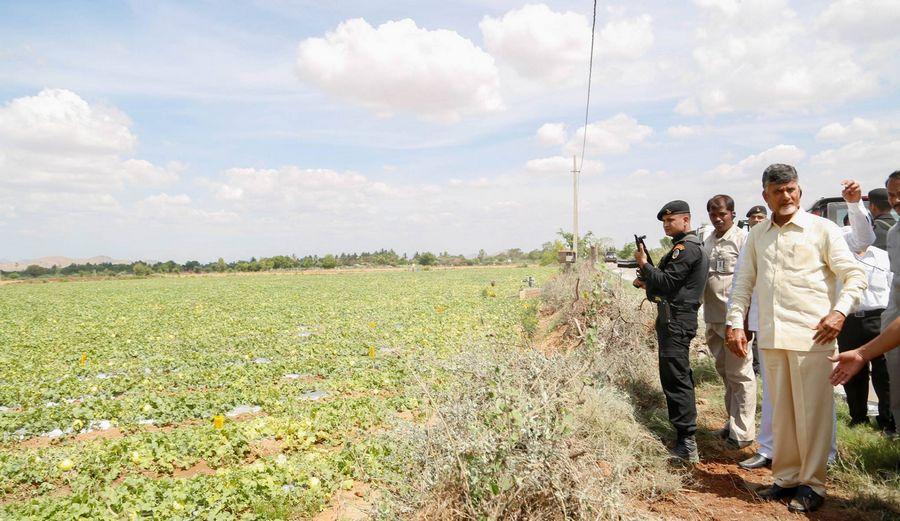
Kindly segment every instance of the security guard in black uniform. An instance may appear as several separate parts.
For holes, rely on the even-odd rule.
[[[693,377],[689,360],[689,346],[696,334],[698,323],[697,315],[707,278],[709,260],[697,235],[691,229],[689,205],[685,201],[676,200],[665,205],[656,217],[662,221],[665,233],[673,239],[673,247],[656,268],[647,261],[647,252],[640,249],[634,253],[638,264],[639,278],[634,282],[635,286],[645,288],[648,299],[657,304],[658,314],[655,324],[659,347],[659,367],[661,383],[667,402],[669,419],[677,432],[677,443],[671,452],[674,457],[693,463],[699,462],[699,455],[695,438],[697,418]]]

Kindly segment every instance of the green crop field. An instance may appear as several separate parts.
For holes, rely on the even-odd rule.
[[[365,479],[365,470],[378,464],[384,449],[373,435],[397,418],[422,419],[422,402],[407,384],[409,368],[423,355],[449,355],[474,342],[497,347],[520,343],[522,305],[516,295],[527,275],[546,280],[553,269],[510,268],[409,272],[163,278],[38,284],[14,284],[0,287],[0,517],[7,519],[273,519],[309,516],[325,508],[334,494]]]

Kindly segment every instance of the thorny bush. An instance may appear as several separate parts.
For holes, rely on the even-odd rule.
[[[614,383],[621,379],[642,378],[647,356],[645,315],[635,310],[639,300],[613,287],[610,278],[581,270],[561,275],[545,287],[544,308],[565,313],[565,324],[573,326],[572,334],[585,348],[557,350],[480,346],[451,359],[423,365],[444,374],[453,374],[455,383],[438,392],[426,382],[436,377],[420,371],[418,390],[428,400],[433,415],[424,425],[404,424],[386,434],[394,447],[381,481],[388,493],[379,511],[384,518],[453,519],[617,519],[638,517],[628,508],[628,498],[652,497],[678,489],[681,477],[667,467],[664,447],[636,418],[631,398]],[[609,308],[621,306],[621,315]]]

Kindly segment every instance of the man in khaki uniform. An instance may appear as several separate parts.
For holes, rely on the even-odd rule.
[[[790,499],[789,510],[793,512],[816,511],[824,502],[826,470],[833,429],[833,394],[828,381],[832,366],[829,356],[835,353],[835,340],[842,328],[846,317],[867,286],[865,274],[850,251],[840,229],[831,221],[805,212],[800,207],[801,191],[796,170],[790,165],[774,164],[766,169],[762,178],[763,196],[772,212],[772,218],[752,228],[745,244],[742,261],[736,277],[728,319],[735,326],[726,328],[727,347],[739,356],[747,354],[747,340],[742,324],[753,290],[757,289],[759,308],[759,346],[773,403],[774,449],[772,467],[775,484],[757,493],[765,500]]]
[[[734,200],[728,195],[716,195],[707,202],[707,212],[715,231],[706,238],[703,246],[709,258],[709,270],[703,301],[707,344],[714,358],[717,371],[725,383],[725,406],[728,419],[718,434],[732,448],[739,449],[750,445],[755,437],[756,387],[752,351],[743,357],[737,356],[726,347],[725,338],[727,306],[734,276],[734,269],[748,233],[735,224]]]

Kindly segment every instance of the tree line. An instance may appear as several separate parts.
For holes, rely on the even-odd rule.
[[[541,248],[526,251],[515,247],[489,256],[482,248],[476,256],[452,255],[446,251],[436,254],[430,251],[418,252],[409,257],[406,253],[398,254],[394,249],[382,249],[371,252],[297,256],[293,255],[281,255],[228,262],[221,258],[213,262],[203,263],[194,259],[181,263],[171,260],[163,262],[147,262],[139,261],[131,263],[74,264],[63,267],[54,266],[50,268],[30,264],[24,271],[0,271],[0,276],[5,279],[54,277],[125,276],[146,276],[157,274],[253,272],[288,270],[419,266],[424,267],[439,266],[443,267],[462,266],[526,264],[550,265],[557,263],[557,255],[560,250],[572,248],[573,237],[571,233],[559,230],[555,240],[544,243]],[[579,238],[578,245],[579,255],[586,259],[592,246],[597,246],[601,260],[607,249],[614,248],[610,238],[596,238],[590,231]],[[620,258],[630,258],[634,247],[632,242],[617,252]]]

